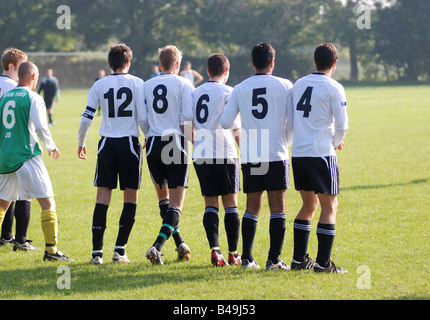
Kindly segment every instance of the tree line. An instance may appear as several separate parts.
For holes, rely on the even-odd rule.
[[[175,44],[182,50],[186,59],[203,65],[211,52],[222,52],[228,56],[234,68],[234,75],[239,79],[246,77],[252,70],[250,63],[250,50],[257,42],[268,41],[277,49],[276,61],[280,76],[295,79],[313,70],[312,58],[313,48],[321,42],[332,42],[340,45],[347,52],[350,68],[349,80],[402,80],[407,81],[428,80],[430,73],[430,0],[331,0],[317,1],[295,0],[114,0],[40,0],[36,1],[16,0],[12,2],[1,1],[0,6],[0,44],[3,49],[13,46],[29,52],[41,51],[45,52],[106,51],[112,43],[123,42],[132,48],[134,55],[132,70],[135,75],[149,74],[152,65],[157,62],[157,50],[167,44]],[[61,15],[56,11],[61,4],[70,8],[70,28],[58,28],[57,22]]]

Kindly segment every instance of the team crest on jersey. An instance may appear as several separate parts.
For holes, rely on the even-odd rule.
[[[347,103],[345,100],[345,102],[341,102],[341,106],[344,107],[348,104]]]

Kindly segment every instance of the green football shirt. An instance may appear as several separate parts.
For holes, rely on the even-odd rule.
[[[31,92],[27,89],[23,87],[18,87],[7,92],[0,101],[0,114],[1,118],[0,135],[0,174],[4,174],[14,172],[20,168],[24,162],[34,157],[42,154],[41,148],[35,138],[34,122],[30,120],[30,115],[33,102],[31,96]]]

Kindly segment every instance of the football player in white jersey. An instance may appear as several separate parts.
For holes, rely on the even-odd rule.
[[[162,73],[156,77],[149,80],[145,83],[145,99],[148,117],[148,133],[146,141],[146,151],[148,167],[154,184],[161,189],[168,187],[168,202],[164,205],[168,207],[163,219],[163,223],[158,236],[146,255],[153,264],[163,265],[160,252],[165,242],[172,234],[177,235],[179,222],[188,181],[187,142],[184,135],[185,129],[184,122],[192,120],[192,99],[193,87],[188,80],[178,75],[183,54],[174,45],[169,45],[159,50],[159,65]],[[179,260],[188,260],[190,256],[190,250],[181,237],[175,238]]]
[[[240,188],[238,157],[235,145],[235,138],[239,143],[240,129],[240,121],[236,121],[232,129],[223,129],[219,122],[220,117],[233,89],[225,84],[228,80],[230,65],[229,60],[224,55],[216,53],[210,56],[207,62],[207,72],[210,80],[198,87],[193,94],[193,108],[195,129],[193,155],[194,166],[200,183],[201,191],[205,201],[205,209],[203,222],[211,250],[211,261],[214,266],[241,265],[240,256],[237,252],[237,247],[240,228],[240,221],[237,206],[237,195]],[[228,262],[224,259],[219,246],[219,236],[218,232],[219,222],[218,214],[219,210],[219,195],[221,197],[225,212],[224,220],[229,252]],[[238,115],[237,120],[241,120]]]
[[[313,269],[317,272],[347,272],[335,266],[330,259],[335,233],[335,222],[337,207],[337,195],[339,191],[339,174],[335,149],[341,150],[344,145],[343,141],[348,127],[348,122],[345,92],[343,86],[331,78],[335,71],[338,55],[334,45],[326,43],[320,45],[315,49],[314,56],[317,71],[298,80],[294,85],[292,92],[292,99],[289,104],[289,108],[294,114],[293,121],[286,125],[295,131],[292,146],[292,163],[295,186],[300,192],[303,204],[294,222],[294,253],[292,263],[292,269]],[[321,206],[321,213],[317,227],[318,251],[315,263],[308,255],[307,249],[312,219],[319,202]]]
[[[86,159],[86,150],[85,139],[92,123],[93,118],[100,104],[102,112],[102,118],[99,133],[101,137],[98,147],[97,165],[94,184],[97,188],[97,196],[92,225],[93,239],[92,263],[99,264],[103,263],[103,237],[106,226],[106,217],[111,198],[112,190],[117,188],[117,181],[119,176],[120,188],[124,194],[124,201],[123,208],[119,223],[119,230],[114,251],[113,262],[128,263],[125,247],[134,224],[141,176],[141,146],[138,139],[140,135],[139,128],[145,133],[146,110],[144,103],[144,80],[128,74],[132,58],[132,50],[124,44],[118,44],[110,48],[108,59],[112,74],[95,82],[89,92],[86,109],[81,120],[78,137],[79,141],[78,154],[79,158]]]
[[[235,87],[220,120],[222,127],[227,128],[231,127],[236,116],[240,113],[242,123],[241,130],[240,148],[244,191],[247,195],[246,211],[242,220],[242,234],[243,244],[242,267],[251,268],[259,268],[252,255],[253,242],[255,237],[257,223],[263,201],[264,191],[267,191],[271,216],[270,223],[270,247],[265,269],[270,270],[277,269],[288,270],[289,266],[279,259],[283,244],[285,232],[285,199],[286,191],[289,185],[288,180],[289,167],[288,140],[286,129],[287,113],[287,101],[290,97],[290,92],[292,84],[289,80],[278,77],[272,75],[275,63],[275,49],[268,43],[260,43],[252,49],[252,62],[255,69],[255,74]]]
[[[31,202],[26,200],[18,200],[10,205],[3,222],[1,232],[0,245],[9,244],[13,244],[13,249],[25,251],[39,249],[36,247],[31,244],[31,240],[27,239],[27,231],[30,220]],[[14,48],[8,48],[3,52],[2,59],[3,74],[0,77],[0,97],[1,97],[10,90],[16,88],[18,79],[18,70],[21,63],[27,61],[28,59],[27,55],[21,50]],[[16,221],[16,230],[15,239],[13,238],[12,229],[14,216]]]

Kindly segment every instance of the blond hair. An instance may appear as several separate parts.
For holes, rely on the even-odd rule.
[[[164,72],[169,71],[173,68],[175,63],[181,61],[182,59],[182,53],[176,46],[172,45],[169,45],[159,49],[159,59],[160,65],[163,71]]]

